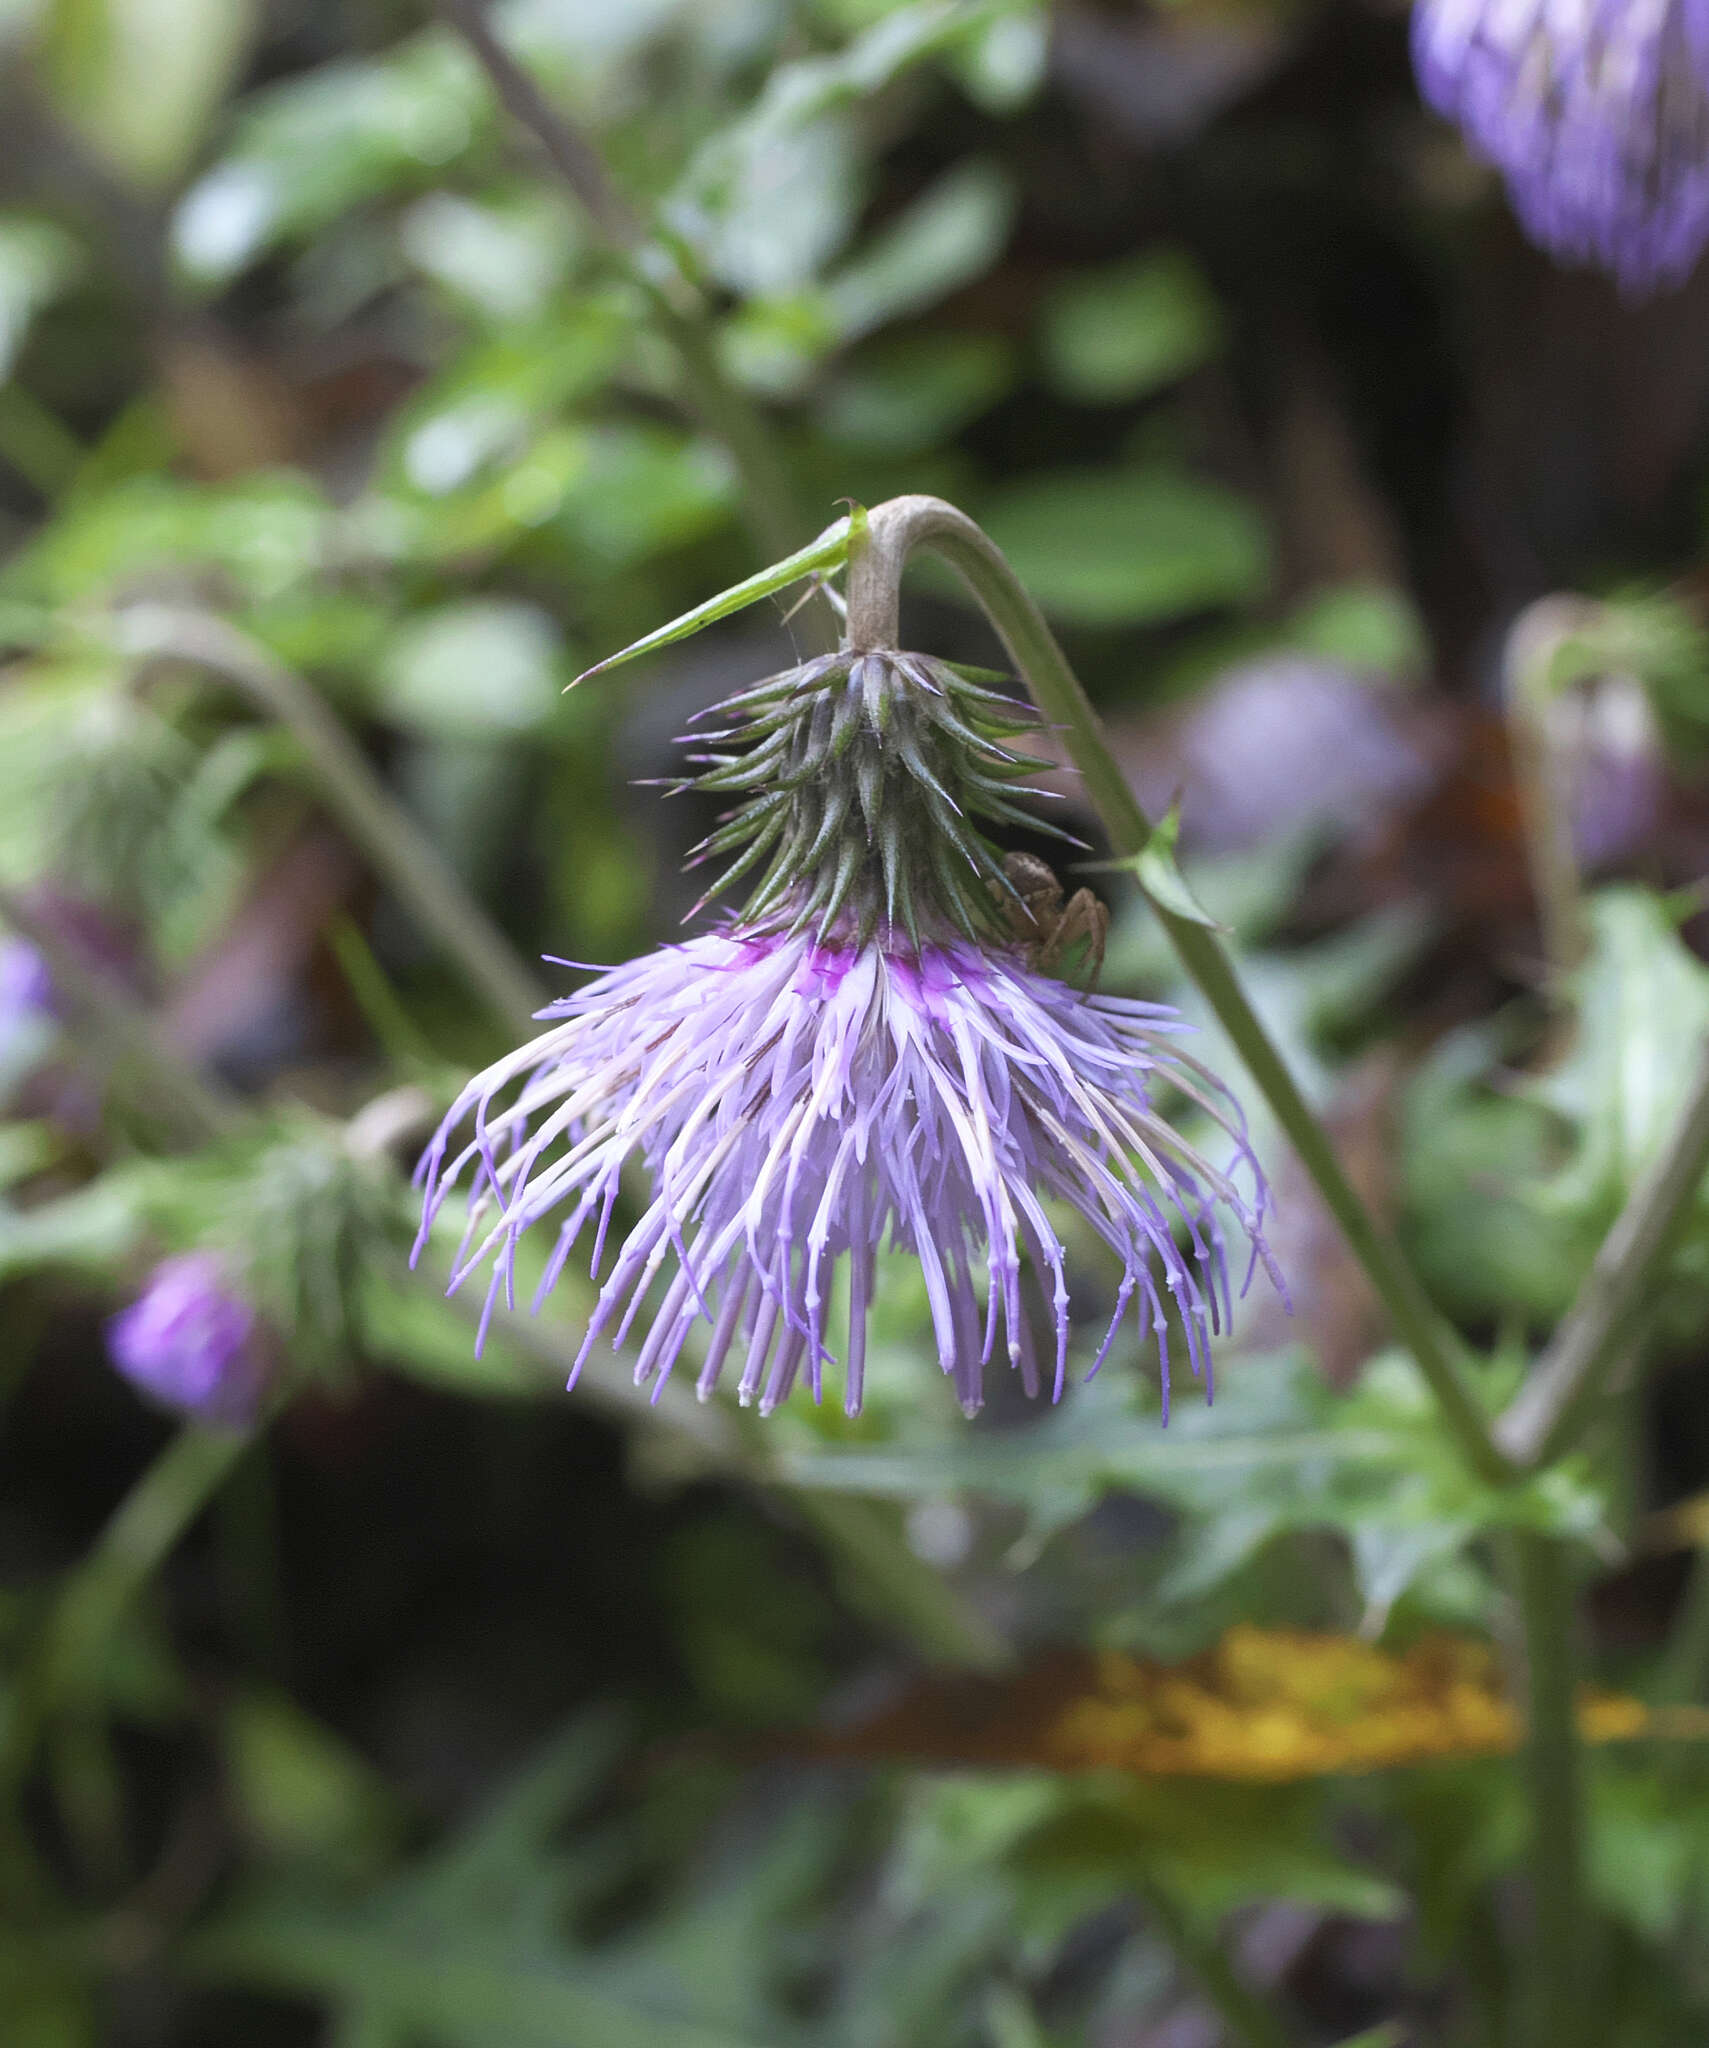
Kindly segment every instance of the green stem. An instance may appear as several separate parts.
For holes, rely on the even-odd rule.
[[[1582,963],[1588,944],[1581,880],[1572,837],[1572,794],[1557,736],[1555,666],[1562,649],[1596,620],[1601,608],[1576,596],[1551,596],[1529,606],[1509,630],[1503,656],[1504,696],[1528,860],[1546,957],[1554,976],[1554,991],[1558,997],[1565,980]]]
[[[1576,1720],[1575,1616],[1569,1551],[1561,1540],[1528,1529],[1514,1535],[1515,1581],[1524,1639],[1527,1734],[1524,1762],[1529,1794],[1533,1915],[1530,1998],[1526,2039],[1536,2048],[1573,2048],[1584,2036],[1586,1995],[1589,1988],[1586,1949],[1587,1927],[1582,1898],[1583,1820],[1583,1756]]]
[[[1173,1894],[1149,1877],[1136,1886],[1152,1918],[1158,1923],[1180,1962],[1184,1964],[1222,2020],[1226,2040],[1236,2048],[1294,2048],[1292,2037],[1276,2012],[1243,1984],[1228,1961],[1223,1944],[1217,1938],[1207,1938]]]
[[[327,804],[424,931],[435,938],[509,1029],[527,1028],[548,993],[487,916],[425,832],[384,787],[341,723],[311,686],[229,622],[195,609],[143,602],[121,614],[125,651],[144,660],[182,662],[223,678],[299,741]]]
[[[39,1650],[20,1687],[0,1745],[0,1790],[12,1791],[26,1771],[44,1723],[59,1708],[90,1687],[122,1617],[209,1502],[249,1445],[246,1433],[212,1431],[191,1424],[182,1429],[138,1479],[61,1591]]]
[[[1576,1439],[1612,1373],[1633,1346],[1709,1164],[1709,1042],[1704,1041],[1679,1120],[1666,1147],[1635,1186],[1622,1213],[1604,1241],[1570,1311],[1496,1427],[1496,1440],[1509,1458],[1521,1468],[1539,1467],[1557,1459]]]
[[[1690,1574],[1651,1695],[1657,1704],[1667,1706],[1701,1703],[1709,1686],[1709,1549],[1700,1549],[1693,1558]]]
[[[1138,854],[1150,839],[1152,825],[1114,759],[1096,714],[1043,616],[997,548],[968,517],[937,498],[903,497],[879,506],[868,515],[865,544],[851,548],[847,585],[847,644],[856,648],[897,644],[901,573],[910,554],[923,546],[939,554],[962,576],[1005,644],[1044,719],[1061,730],[1087,795],[1118,855]],[[1428,1300],[1399,1247],[1368,1212],[1249,1000],[1218,936],[1199,923],[1154,906],[1186,970],[1200,989],[1292,1144],[1430,1386],[1463,1457],[1482,1477],[1498,1483],[1512,1474],[1491,1436],[1487,1418],[1463,1371],[1457,1339]]]

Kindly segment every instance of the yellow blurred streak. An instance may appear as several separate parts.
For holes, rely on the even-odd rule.
[[[1643,1524],[1644,1548],[1658,1552],[1709,1547],[1709,1491],[1689,1497],[1670,1507],[1647,1516]]]
[[[1116,1652],[1056,1654],[1009,1678],[986,1681],[929,1679],[872,1721],[814,1743],[821,1753],[1074,1771],[1115,1770],[1148,1777],[1193,1776],[1269,1784],[1510,1752],[1522,1741],[1522,1718],[1506,1692],[1498,1658],[1489,1643],[1435,1634],[1396,1654],[1350,1636],[1241,1626],[1231,1629],[1215,1647],[1181,1664],[1162,1664]],[[1709,1710],[1651,1709],[1635,1698],[1586,1690],[1578,1708],[1584,1739],[1602,1743],[1645,1738],[1709,1740]]]

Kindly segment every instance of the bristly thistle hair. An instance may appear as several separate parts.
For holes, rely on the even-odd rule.
[[[722,726],[690,736],[707,749],[677,786],[736,796],[735,809],[690,857],[691,863],[735,855],[697,909],[751,873],[758,877],[740,918],[745,928],[811,931],[822,943],[838,932],[866,944],[880,931],[905,933],[914,947],[944,919],[967,939],[991,935],[999,903],[1015,893],[983,825],[1008,825],[1070,837],[1017,806],[1015,796],[1044,794],[1018,784],[1042,764],[1005,742],[1036,727],[1036,717],[988,685],[997,679],[919,654],[883,649],[821,656],[731,696],[690,723],[722,718]]]
[[[919,1259],[938,1361],[967,1413],[981,1406],[985,1368],[1000,1350],[1031,1392],[1065,1387],[1071,1327],[1067,1256],[1052,1205],[1076,1212],[1121,1269],[1094,1372],[1132,1307],[1158,1348],[1166,1412],[1172,1335],[1209,1389],[1211,1341],[1233,1315],[1226,1221],[1261,1262],[1267,1191],[1232,1095],[1174,1044],[1184,1025],[1170,1009],[1080,989],[1040,970],[1078,932],[1099,952],[1103,918],[1087,891],[1060,917],[1061,891],[1041,861],[1002,857],[986,828],[1039,825],[1015,800],[1035,763],[1008,742],[1035,723],[982,674],[885,646],[814,658],[703,713],[692,771],[673,785],[731,797],[734,805],[694,857],[732,861],[708,897],[746,878],[749,900],[719,928],[612,969],[541,1013],[547,1030],[466,1084],[417,1169],[425,1193],[417,1255],[454,1189],[468,1188],[466,1225],[450,1284],[487,1274],[482,1338],[497,1302],[515,1303],[520,1247],[542,1223],[557,1229],[532,1294],[539,1309],[587,1234],[600,1287],[571,1380],[601,1337],[619,1346],[641,1328],[635,1380],[661,1390],[697,1329],[705,1331],[696,1391],[709,1398],[729,1365],[741,1400],[771,1411],[804,1379],[818,1399],[826,1366],[840,1363],[848,1413],[863,1401],[867,1318],[884,1246]],[[1165,1096],[1184,1105],[1233,1148],[1226,1169],[1208,1159],[1161,1114]],[[1028,1266],[1043,1290],[1050,1330],[1049,1359],[1040,1356],[1021,1279]],[[626,1231],[616,1222],[626,1173],[645,1176],[638,1217]],[[831,1349],[834,1297],[846,1286],[840,1357]]]

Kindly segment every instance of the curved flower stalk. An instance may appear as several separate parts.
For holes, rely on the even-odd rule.
[[[1709,7],[1701,0],[1420,0],[1413,17],[1413,50],[1423,96],[1440,112],[1461,125],[1474,149],[1503,173],[1516,211],[1529,236],[1562,261],[1595,263],[1613,273],[1625,291],[1637,297],[1684,279],[1709,240]]]
[[[662,1387],[699,1320],[710,1331],[697,1389],[706,1399],[731,1367],[740,1399],[771,1411],[802,1377],[821,1396],[835,1276],[846,1269],[845,1408],[859,1412],[876,1255],[886,1243],[921,1260],[939,1362],[969,1414],[982,1404],[984,1369],[1000,1346],[1030,1392],[1065,1385],[1071,1317],[1064,1248],[1048,1204],[1074,1209],[1115,1254],[1122,1272],[1094,1371],[1132,1305],[1157,1339],[1167,1402],[1169,1328],[1178,1323],[1192,1370],[1210,1384],[1210,1342],[1232,1313],[1222,1214],[1232,1215],[1260,1259],[1265,1188],[1228,1092],[1173,1045],[1181,1021],[1164,1007],[1082,992],[1038,970],[1015,892],[972,819],[1013,817],[1014,780],[1031,765],[996,736],[1016,725],[1012,705],[942,664],[883,650],[822,659],[735,698],[698,782],[743,799],[706,851],[739,852],[738,869],[764,868],[751,903],[731,925],[616,968],[542,1013],[552,1028],[467,1084],[425,1154],[422,1243],[451,1191],[467,1184],[470,1215],[451,1285],[488,1268],[488,1309],[514,1299],[518,1246],[533,1226],[557,1218],[557,1240],[533,1299],[538,1310],[586,1232],[601,1272],[626,1166],[644,1168],[651,1197],[614,1254],[576,1367],[604,1333],[620,1345],[645,1318],[635,1379]],[[1167,1092],[1200,1109],[1231,1140],[1245,1192],[1176,1133],[1159,1112]],[[1041,1367],[1021,1290],[1028,1261],[1050,1300],[1053,1358]]]

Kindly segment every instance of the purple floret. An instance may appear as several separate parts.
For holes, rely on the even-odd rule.
[[[267,1380],[267,1361],[254,1310],[227,1287],[219,1260],[212,1254],[199,1252],[173,1257],[156,1266],[143,1293],[105,1326],[109,1352],[115,1367],[139,1389],[165,1405],[209,1424],[238,1427],[254,1421]]]
[[[439,1208],[467,1173],[470,1216],[451,1285],[490,1264],[487,1310],[513,1294],[519,1240],[549,1216],[559,1233],[533,1306],[550,1292],[583,1232],[593,1228],[592,1270],[600,1273],[625,1165],[645,1166],[651,1199],[615,1252],[575,1367],[609,1328],[620,1346],[646,1310],[635,1380],[662,1387],[698,1320],[709,1328],[697,1390],[706,1399],[739,1353],[738,1397],[770,1412],[803,1373],[819,1399],[834,1273],[847,1259],[849,1313],[841,1361],[846,1411],[859,1412],[876,1255],[886,1243],[921,1261],[939,1362],[968,1413],[981,1405],[983,1368],[1000,1345],[1030,1391],[1064,1388],[1070,1325],[1064,1250],[1045,1204],[1055,1199],[1077,1212],[1117,1255],[1122,1279],[1094,1372],[1132,1303],[1157,1338],[1167,1402],[1167,1307],[1172,1296],[1193,1371],[1209,1383],[1211,1334],[1226,1329],[1232,1306],[1220,1211],[1233,1216],[1261,1258],[1265,1188],[1227,1091],[1170,1042],[1181,1020],[1161,1006],[1079,991],[1032,969],[1018,950],[950,939],[915,952],[879,942],[820,946],[808,935],[730,929],[663,949],[611,971],[543,1013],[553,1027],[472,1080],[451,1108],[420,1168],[426,1198],[419,1252]],[[1153,1100],[1161,1086],[1198,1105],[1231,1137],[1246,1195],[1165,1123]],[[1044,1283],[1053,1324],[1054,1362],[1041,1374],[1020,1288],[1023,1259]],[[452,1135],[472,1117],[471,1135],[453,1150]]]
[[[1684,279],[1709,241],[1709,0],[1420,0],[1413,17],[1413,50],[1422,92],[1433,107],[1462,127],[1475,151],[1504,173],[1515,210],[1532,239],[1563,261],[1593,263],[1611,272],[1630,296],[1641,296]]]

